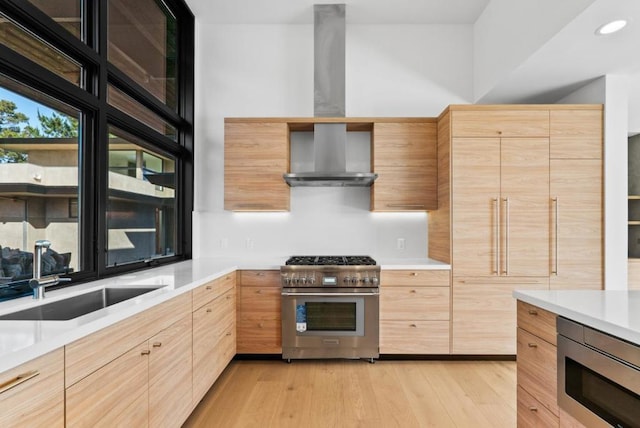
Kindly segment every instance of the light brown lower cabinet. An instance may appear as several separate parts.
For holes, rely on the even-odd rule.
[[[236,309],[235,288],[231,288],[193,312],[193,406],[197,404],[206,393],[235,354],[235,317]]]
[[[262,271],[241,270],[239,274],[237,312],[237,353],[242,354],[282,354],[281,331],[281,295],[280,272],[276,270]]]
[[[402,270],[386,270],[381,272],[380,309],[380,354],[450,354],[450,272],[446,270],[422,270],[418,271]]]
[[[134,427],[148,426],[149,420],[149,347],[147,341],[145,341],[78,382],[66,389],[66,427],[122,427],[127,426]]]
[[[64,349],[59,349],[21,365],[0,375],[0,425],[5,428],[20,427],[64,427]]]
[[[557,416],[544,407],[526,391],[522,387],[518,386],[517,391],[517,424],[518,428],[544,428],[559,427],[559,420]]]

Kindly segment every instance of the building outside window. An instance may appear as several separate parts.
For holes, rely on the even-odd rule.
[[[22,296],[30,292],[27,282],[33,273],[33,248],[35,240],[46,239],[52,243],[43,260],[42,274],[57,273],[71,277],[72,284],[161,263],[168,263],[190,258],[193,175],[193,16],[182,0],[143,0],[132,2],[121,0],[31,0],[27,2],[2,2],[0,8],[0,300]],[[107,20],[100,20],[95,11],[106,11]]]

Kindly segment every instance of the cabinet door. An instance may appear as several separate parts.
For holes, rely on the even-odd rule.
[[[550,110],[550,158],[555,159],[602,159],[603,142],[603,116],[601,107],[596,109],[564,110]]]
[[[387,287],[383,285],[381,289],[380,302],[380,319],[387,320],[449,320],[450,300],[449,287],[416,287],[396,286]]]
[[[498,239],[500,187],[500,138],[454,138],[452,142],[452,210],[453,265],[457,276],[498,276]]]
[[[535,110],[499,110],[476,109],[472,110],[457,110],[452,112],[452,137],[549,137],[549,113],[547,109]]]
[[[388,320],[380,320],[380,352],[384,354],[449,354],[449,333],[450,327],[448,321],[428,321],[416,320],[412,321]]]
[[[190,312],[179,321],[150,339],[151,352],[149,362],[149,421],[151,427],[180,427],[190,414],[192,407],[192,316]]]
[[[198,403],[215,381],[228,362],[235,354],[235,309],[236,305],[235,298],[235,289],[230,289],[221,296],[203,306],[193,313],[193,391],[194,403]],[[228,346],[221,348],[220,343],[226,344],[222,338],[233,339],[232,352],[229,357]],[[230,358],[221,365],[220,361],[224,361],[226,357]]]
[[[248,121],[246,122],[225,122],[225,163],[224,167],[225,183],[225,201],[224,206],[226,210],[253,211],[287,211],[289,207],[289,187],[281,176],[288,171],[289,159],[289,149],[288,126],[286,122],[266,122]]]
[[[437,129],[435,121],[431,122],[400,122],[396,123],[384,122],[375,123],[373,133],[373,147],[372,158],[373,170],[380,175],[373,184],[371,194],[371,211],[420,211],[437,209]]]
[[[516,354],[516,301],[511,294],[516,289],[548,289],[548,278],[531,278],[498,277],[494,278],[454,278],[452,293],[452,354]]]
[[[239,311],[237,329],[237,353],[282,353],[281,336],[281,289],[273,287],[252,287],[240,286]]]
[[[501,236],[502,274],[510,276],[549,276],[549,142],[548,138],[503,138],[501,142],[501,206],[502,228]]]
[[[61,348],[6,372],[0,374],[0,401],[2,409],[0,413],[0,426],[5,427],[64,427],[64,352]]]
[[[141,427],[148,426],[149,397],[148,393],[149,365],[149,344],[145,341],[86,377],[66,389],[66,427]]]
[[[551,160],[552,236],[552,247],[550,289],[588,288],[593,289],[602,289],[603,283],[602,249],[603,243],[602,224],[603,220],[602,199],[602,164],[600,159],[568,159],[564,160]]]

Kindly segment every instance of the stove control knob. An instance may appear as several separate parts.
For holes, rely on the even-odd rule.
[[[315,279],[314,277],[310,277],[307,279],[307,283],[311,285],[313,285],[315,283]]]
[[[305,277],[301,277],[299,280],[301,284],[304,284],[302,285],[306,284],[307,280],[307,278]]]
[[[347,284],[350,282],[350,278],[347,276],[345,276],[343,280],[344,283]]]
[[[361,282],[364,284],[369,284],[370,280],[369,277],[364,277],[366,278],[361,279]]]
[[[357,284],[358,280],[356,277],[354,277],[351,279],[351,283],[353,284]]]
[[[371,280],[372,284],[377,285],[378,283],[378,278],[374,276],[375,277],[371,278]]]
[[[284,280],[285,284],[289,285],[291,282],[291,278],[289,277],[285,277]]]

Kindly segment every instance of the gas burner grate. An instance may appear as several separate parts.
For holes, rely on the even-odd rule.
[[[348,265],[352,266],[359,265],[376,265],[376,261],[372,258],[368,256],[292,256],[286,261],[286,265],[313,265],[317,266],[324,265]]]

